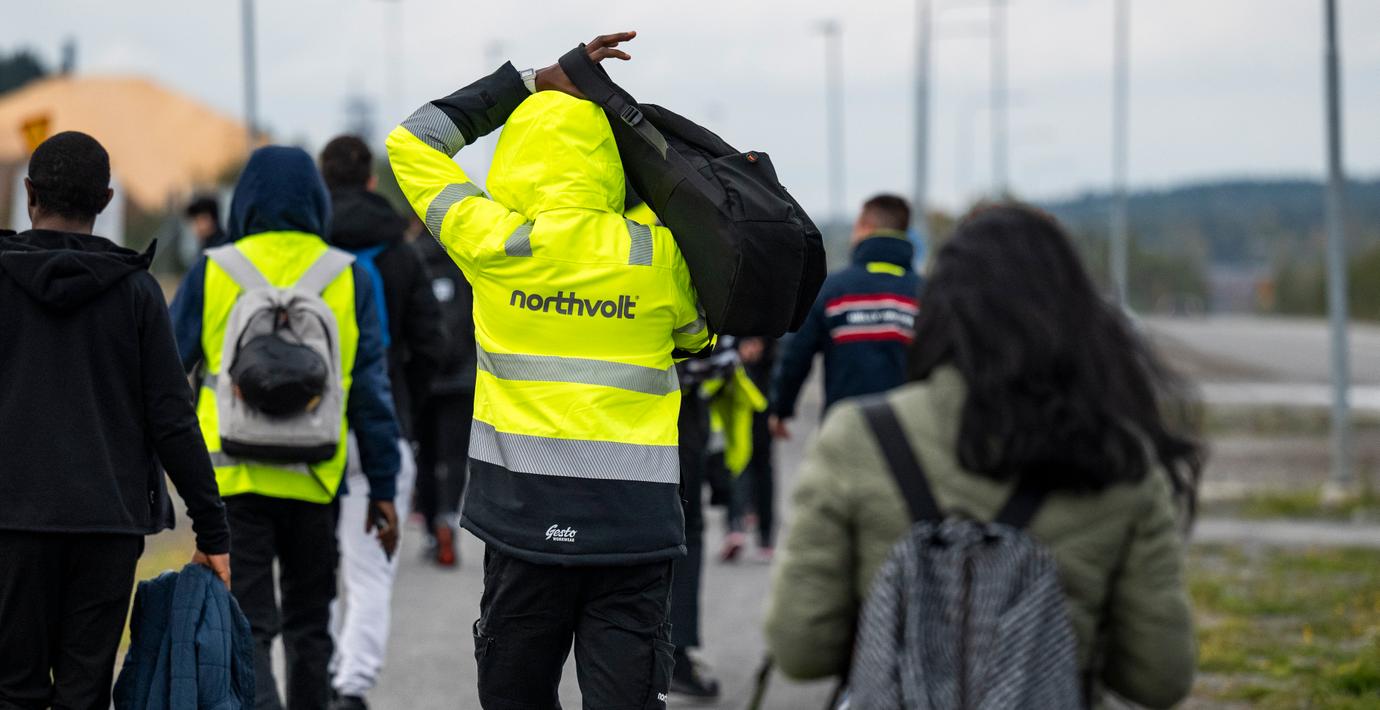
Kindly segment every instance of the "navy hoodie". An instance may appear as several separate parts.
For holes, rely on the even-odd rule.
[[[918,310],[919,276],[912,271],[913,247],[901,232],[882,232],[862,240],[854,249],[850,266],[828,276],[801,329],[787,342],[771,388],[771,411],[784,419],[793,416],[800,391],[811,369],[816,353],[824,353],[825,409],[845,398],[876,393],[891,389],[905,382],[908,348],[914,336],[914,323]]]
[[[394,496],[400,460],[397,442],[400,434],[393,403],[387,367],[385,340],[370,277],[356,264],[353,269],[359,339],[347,404],[347,417],[359,443],[361,466],[370,483],[370,498],[390,501]],[[229,229],[231,239],[273,231],[292,231],[325,235],[331,216],[331,200],[311,157],[299,148],[268,146],[255,150],[239,179],[232,199]],[[202,360],[201,340],[203,323],[206,256],[202,256],[188,273],[170,307],[178,349],[185,372],[191,373]]]

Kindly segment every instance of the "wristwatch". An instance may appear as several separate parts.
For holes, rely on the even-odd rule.
[[[535,78],[536,74],[535,70],[530,67],[519,72],[521,78],[528,91],[533,94],[536,93],[536,82]]]

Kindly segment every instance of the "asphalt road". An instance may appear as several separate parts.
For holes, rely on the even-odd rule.
[[[1312,384],[1323,384],[1330,381],[1330,339],[1326,321],[1319,319],[1304,319],[1246,316],[1213,316],[1202,318],[1177,318],[1149,317],[1141,321],[1157,339],[1169,339],[1170,351],[1178,344],[1195,354],[1211,358],[1212,362],[1204,364],[1201,358],[1191,356],[1189,365],[1199,365],[1208,371],[1201,375],[1212,379],[1266,381]],[[1349,329],[1349,347],[1353,384],[1380,385],[1380,326],[1353,324]]]
[[[441,570],[420,560],[419,530],[405,537],[402,564],[396,584],[388,664],[370,700],[372,707],[384,710],[478,709],[471,623],[477,618],[480,593],[482,544],[467,534],[462,535],[463,566],[457,571]],[[722,509],[708,509],[702,609],[703,654],[723,684],[722,702],[698,707],[736,709],[746,706],[764,650],[761,628],[764,602],[769,585],[769,567],[748,561],[726,566],[713,559],[724,531]],[[771,680],[766,707],[787,710],[823,708],[833,687],[828,683],[792,684],[777,674]],[[806,431],[801,431],[793,441],[778,444],[777,509],[785,515],[792,477],[802,453]],[[564,708],[580,708],[572,657],[564,675],[561,693]],[[818,387],[812,384],[807,401],[802,402],[800,422],[814,422],[818,415]]]

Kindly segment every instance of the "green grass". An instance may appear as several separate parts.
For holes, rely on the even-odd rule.
[[[1363,522],[1380,522],[1380,496],[1369,488],[1348,499],[1337,502],[1324,502],[1320,490],[1316,488],[1299,490],[1281,490],[1256,493],[1239,500],[1208,502],[1202,512],[1207,515],[1236,517],[1250,519],[1282,519],[1353,520]],[[1362,480],[1371,478],[1367,474]]]
[[[1338,549],[1298,551],[1258,550],[1213,546],[1194,548],[1190,561],[1189,584],[1198,624],[1200,678],[1195,696],[1211,701],[1244,703],[1267,710],[1302,708],[1380,708],[1380,550]]]

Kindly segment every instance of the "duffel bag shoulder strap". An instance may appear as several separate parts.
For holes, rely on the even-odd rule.
[[[667,158],[669,150],[666,139],[644,116],[637,102],[630,94],[614,83],[602,67],[590,58],[584,44],[578,46],[559,58],[559,65],[571,81],[587,98],[605,109],[631,127],[645,140],[657,149],[662,158]]]
[[[682,156],[670,148],[664,135],[645,116],[637,101],[626,91],[613,82],[601,65],[590,58],[583,43],[559,58],[559,65],[574,85],[590,100],[627,125],[677,171],[680,176],[692,183],[697,189],[720,204],[727,198],[723,188],[707,179]]]

